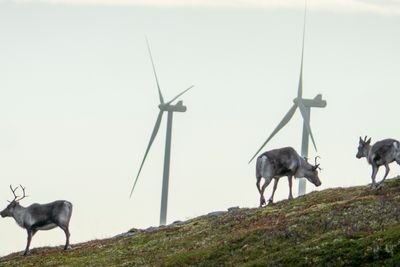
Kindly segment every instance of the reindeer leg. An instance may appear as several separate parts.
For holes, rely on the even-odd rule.
[[[272,204],[273,202],[274,195],[277,188],[277,185],[279,181],[279,178],[275,178],[277,179],[274,179],[274,182],[273,191],[268,203],[268,204]]]
[[[257,177],[257,179],[256,186],[260,194],[261,194],[260,184],[261,180],[262,177]]]
[[[69,242],[70,234],[68,226],[60,226],[60,228],[64,231],[66,238],[66,242],[64,248],[64,250],[67,250],[69,246]]]
[[[377,184],[377,189],[381,189],[383,187],[384,183],[385,180],[388,175],[388,174],[390,170],[389,165],[388,163],[385,163],[385,167],[386,169],[385,174],[381,182],[379,182],[378,186]]]
[[[65,232],[66,238],[66,243],[64,249],[65,250],[67,250],[69,246],[69,242],[70,234],[68,227]]]
[[[379,167],[374,165],[372,165],[372,176],[371,174],[372,183],[371,187],[376,187],[376,176],[379,169]]]
[[[289,188],[289,195],[288,199],[290,200],[293,199],[292,190],[292,182],[293,176],[288,176]]]
[[[33,231],[29,229],[27,231],[28,236],[27,237],[27,243],[25,251],[23,255],[26,256],[28,255],[29,251],[29,249],[31,241],[33,235]]]
[[[260,196],[260,206],[258,207],[262,207],[266,202],[264,196],[264,192],[266,188],[270,183],[272,179],[273,178],[267,177],[269,178],[265,178],[265,181],[261,189]]]

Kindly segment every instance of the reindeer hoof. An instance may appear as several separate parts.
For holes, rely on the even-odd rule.
[[[376,188],[375,186],[376,190],[381,190],[383,188],[384,184],[385,183],[381,183],[377,184]]]
[[[273,200],[270,199],[268,202],[268,205],[272,205],[273,204]]]

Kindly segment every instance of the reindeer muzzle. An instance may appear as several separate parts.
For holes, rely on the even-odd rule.
[[[319,187],[319,185],[320,187],[322,183],[321,182],[321,181],[318,180],[315,184],[315,186]]]

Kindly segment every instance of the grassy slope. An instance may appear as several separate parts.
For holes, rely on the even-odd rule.
[[[131,235],[103,240],[97,240],[75,245],[67,252],[62,252],[60,247],[34,249],[30,257],[22,257],[19,253],[0,258],[0,266],[175,266],[299,266],[306,265],[343,266],[367,265],[376,266],[400,266],[400,177],[386,181],[384,189],[377,191],[365,187],[339,188],[315,192],[291,201],[282,201],[270,207],[259,209],[236,209],[228,212],[199,217],[179,224],[174,224],[167,227],[143,230],[132,230]]]

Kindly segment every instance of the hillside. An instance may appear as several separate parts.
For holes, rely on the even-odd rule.
[[[286,266],[354,266],[358,265],[373,266],[400,266],[400,176],[386,181],[384,189],[378,191],[362,186],[357,187],[328,189],[320,192],[314,192],[291,201],[286,200],[265,208],[243,209],[234,208],[229,211],[212,213],[184,222],[178,222],[166,227],[141,230],[133,229],[129,232],[113,238],[76,244],[67,252],[62,252],[60,247],[32,249],[30,257],[22,257],[20,253],[9,255],[0,259],[0,266],[157,266]]]

